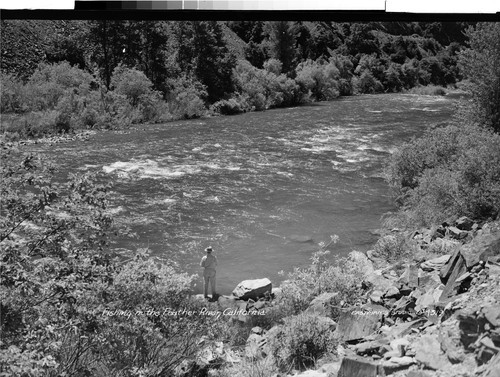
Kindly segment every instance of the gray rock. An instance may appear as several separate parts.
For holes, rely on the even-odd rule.
[[[496,377],[500,376],[500,351],[490,362],[484,375],[484,377]]]
[[[372,362],[360,357],[345,357],[342,361],[338,374],[338,377],[377,377],[385,375],[383,368],[379,363]]]
[[[448,234],[449,234],[451,238],[458,239],[462,239],[467,237],[468,233],[467,231],[461,230],[456,227],[452,226],[449,226],[448,229]]]
[[[265,354],[264,348],[267,342],[266,338],[256,333],[252,333],[248,338],[245,347],[245,357],[249,359],[258,359],[262,358]]]
[[[352,348],[357,354],[362,355],[372,355],[376,353],[379,354],[384,354],[388,351],[389,347],[389,343],[387,338],[383,337],[377,336],[377,338],[373,340],[365,341],[357,344]],[[372,337],[367,337],[370,338]]]
[[[320,371],[316,370],[307,370],[309,371],[305,371],[299,374],[295,374],[294,377],[329,377],[327,373],[325,372]]]
[[[401,284],[411,289],[418,287],[418,270],[417,266],[413,265],[407,265],[404,272],[403,273],[400,277],[398,281]]]
[[[425,293],[416,300],[416,304],[415,309],[417,313],[422,310],[426,310],[433,309],[436,303],[438,303],[445,287],[444,285],[440,285],[432,290]]]
[[[427,271],[435,271],[435,270],[439,271],[448,261],[451,257],[451,255],[444,255],[427,261],[421,264],[421,266],[422,270]]]
[[[431,375],[427,372],[419,370],[412,370],[414,371],[409,371],[406,377],[431,377]]]
[[[393,350],[396,350],[403,354],[400,356],[404,356],[407,348],[410,344],[409,340],[406,338],[398,338],[391,341],[390,340],[390,345]]]
[[[415,359],[426,367],[430,369],[439,370],[448,370],[451,366],[451,364],[446,356],[443,352],[440,344],[436,336],[428,335],[424,335],[418,339],[415,345],[415,349],[416,353]]]
[[[266,278],[262,278],[264,279],[247,280],[240,282],[237,286],[233,291],[232,294],[239,299],[244,300],[253,299],[251,300],[257,301],[260,297],[264,297],[268,293],[270,296],[272,289],[272,284],[270,280]]]
[[[335,303],[334,302],[337,297],[338,297],[339,293],[337,292],[325,292],[313,299],[306,310],[306,313],[314,313],[323,316],[327,317],[331,315],[332,307]]]
[[[469,243],[462,246],[460,251],[465,260],[467,268],[471,268],[481,261],[486,261],[490,258],[500,255],[500,231],[492,232],[490,231],[477,236]]]
[[[473,220],[472,220],[465,216],[461,217],[455,221],[455,225],[458,229],[468,231],[472,230],[472,227],[474,223]]]
[[[337,362],[333,362],[324,364],[319,368],[319,371],[326,373],[328,377],[333,377],[337,376],[340,369],[341,364],[341,360]]]
[[[400,296],[400,292],[399,289],[393,286],[391,287],[389,287],[384,294],[384,297],[387,298],[396,298]]]
[[[382,274],[382,270],[376,270],[366,276],[364,280],[364,284],[369,286],[374,290],[382,291],[382,293],[386,291],[390,287],[394,286],[396,279],[394,278],[389,279]]]
[[[380,303],[382,303],[382,300],[383,292],[379,290],[376,290],[372,292],[369,297],[370,301],[377,304]]]
[[[496,327],[500,327],[500,304],[497,303],[497,304],[485,307],[481,310],[482,313],[487,321],[489,322],[491,326]]]
[[[440,300],[444,300],[454,295],[460,290],[461,282],[456,282],[457,279],[466,272],[467,269],[466,262],[459,249],[457,252],[452,256],[448,262],[442,269],[440,273],[441,278],[447,280],[446,285],[440,298]]]
[[[382,365],[386,374],[390,374],[400,370],[409,368],[411,365],[416,364],[416,362],[414,358],[407,356],[404,356],[400,357],[393,357],[388,360],[382,362]]]
[[[336,336],[345,341],[349,341],[361,339],[373,333],[379,326],[379,324],[384,316],[386,316],[390,312],[385,307],[378,305],[368,304],[361,307],[352,307],[342,311],[339,317],[336,333]]]

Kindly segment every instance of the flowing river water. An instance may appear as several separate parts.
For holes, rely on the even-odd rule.
[[[191,273],[201,272],[198,266],[205,247],[212,245],[219,260],[217,283],[220,293],[228,294],[240,280],[267,277],[276,285],[284,278],[278,271],[290,272],[295,267],[308,265],[312,254],[321,242],[328,242],[333,234],[339,235],[339,242],[330,246],[332,259],[354,250],[367,251],[378,238],[374,231],[381,226],[381,215],[394,209],[382,172],[384,163],[395,149],[413,136],[421,135],[424,129],[448,122],[454,110],[455,99],[448,97],[435,97],[403,94],[385,94],[349,97],[308,106],[249,113],[233,116],[173,122],[166,124],[135,126],[124,132],[100,132],[84,141],[70,141],[54,145],[34,144],[28,148],[55,159],[63,173],[79,171],[96,171],[104,173],[105,179],[113,183],[110,206],[117,225],[129,232],[113,239],[112,248],[116,250],[150,248],[152,256],[177,262],[181,270]],[[201,277],[196,289],[201,288]]]

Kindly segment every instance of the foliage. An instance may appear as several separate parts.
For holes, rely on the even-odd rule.
[[[245,99],[251,109],[258,110],[262,110],[270,108],[293,105],[299,103],[299,93],[298,86],[295,81],[282,74],[278,75],[272,72],[278,64],[271,59],[264,69],[259,69],[252,66],[246,61],[239,61],[233,72],[234,79],[239,95]]]
[[[301,87],[304,92],[311,92],[312,98],[318,101],[325,100],[331,100],[339,96],[338,84],[338,80],[340,76],[340,72],[333,63],[329,63],[323,60],[313,62],[312,60],[308,60],[299,64],[296,69],[296,76],[295,80]]]
[[[243,359],[241,363],[223,367],[222,369],[213,374],[213,377],[265,377],[272,376],[276,375],[279,371],[271,357],[257,360],[247,360]]]
[[[120,65],[114,69],[111,79],[111,85],[116,93],[124,95],[130,102],[132,106],[137,106],[141,97],[151,93],[153,83],[148,79],[144,73],[134,69],[127,68]]]
[[[1,79],[2,89],[0,95],[0,110],[2,113],[9,112],[14,112],[19,113],[27,111],[29,105],[26,100],[27,95],[26,88],[21,81],[17,79],[12,75],[6,74],[2,74]]]
[[[289,317],[284,319],[284,324],[278,327],[276,331],[270,331],[268,334],[268,346],[280,369],[288,372],[291,368],[304,369],[315,364],[316,360],[327,354],[336,352],[337,343],[333,336],[333,332],[331,328],[331,320],[312,314],[303,313],[296,316]]]
[[[496,132],[500,132],[500,23],[478,23],[475,28],[471,27],[467,31],[470,47],[462,52],[459,57],[460,67],[464,76],[468,81],[467,89],[472,95],[472,102],[467,106],[463,115],[467,121],[493,128]]]
[[[207,96],[206,88],[199,82],[185,76],[184,76],[174,80],[170,81],[169,85],[172,89],[169,95],[169,104],[170,112],[177,118],[183,118],[187,119],[200,117],[205,114],[206,110],[204,98]]]
[[[291,71],[295,62],[296,54],[295,46],[296,36],[296,28],[293,22],[287,21],[269,21],[264,23],[263,31],[267,38],[269,48],[272,58],[279,60],[282,64],[282,71],[278,73],[287,73]]]
[[[500,209],[500,152],[499,148],[500,136],[490,131],[471,125],[457,126],[453,125],[428,131],[422,138],[411,141],[394,153],[386,170],[388,181],[399,197],[398,201],[407,214],[408,220],[427,225],[448,220],[464,215],[474,218],[486,218],[496,216]]]
[[[211,106],[211,110],[216,113],[224,115],[232,115],[241,113],[249,110],[249,106],[245,99],[239,98],[231,98],[228,100],[221,100],[215,103]]]
[[[339,294],[337,298],[338,302],[344,301],[344,303],[354,303],[360,288],[360,283],[367,269],[365,262],[359,260],[354,253],[345,258],[341,258],[334,265],[328,260],[329,252],[323,244],[323,248],[313,255],[311,266],[304,268],[296,268],[281,285],[282,291],[280,302],[282,312],[287,315],[299,313],[307,308],[313,298],[324,292],[338,292]],[[336,242],[337,238],[336,236],[332,238],[332,242]]]
[[[193,277],[177,271],[173,265],[155,263],[146,250],[139,250],[130,260],[116,259],[107,248],[112,221],[107,210],[107,187],[98,184],[92,175],[70,175],[66,180],[61,177],[56,178],[56,171],[52,165],[33,155],[24,156],[6,145],[2,145],[0,192],[2,196],[0,225],[1,267],[2,280],[0,288],[2,319],[1,325],[2,339],[0,345],[1,373],[32,376],[45,375],[98,376],[147,374],[151,376],[172,375],[175,367],[185,359],[193,356],[197,349],[199,336],[215,336],[212,326],[206,316],[188,315],[187,311],[199,312],[200,306],[187,298]]]
[[[403,260],[409,257],[416,249],[416,245],[412,245],[404,233],[398,233],[392,234],[385,235],[379,238],[374,246],[374,251],[376,256],[390,263],[395,263],[399,261]]]

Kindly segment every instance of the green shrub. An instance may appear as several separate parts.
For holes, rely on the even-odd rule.
[[[272,331],[268,341],[268,345],[273,356],[280,369],[288,372],[292,369],[303,369],[313,366],[317,360],[327,354],[332,354],[336,352],[337,343],[333,336],[333,330],[331,327],[331,320],[311,314],[298,314],[300,315],[285,318],[283,326],[280,326],[277,331]]]

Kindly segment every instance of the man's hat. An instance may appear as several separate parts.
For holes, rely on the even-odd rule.
[[[211,246],[208,247],[204,250],[207,252],[212,252],[213,250]]]

